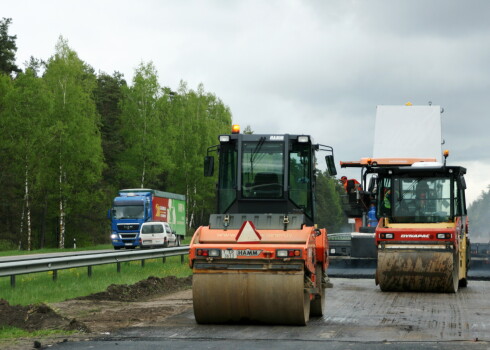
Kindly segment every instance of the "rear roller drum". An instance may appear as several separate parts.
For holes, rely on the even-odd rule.
[[[405,291],[438,292],[455,293],[458,289],[458,282],[459,277],[457,256],[451,252],[408,250],[390,250],[388,251],[379,251],[376,274],[376,282],[379,284],[382,291]]]

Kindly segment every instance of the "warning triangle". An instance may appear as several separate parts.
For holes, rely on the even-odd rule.
[[[253,223],[254,222],[248,221],[244,221],[236,237],[236,241],[239,243],[244,243],[257,242],[261,241],[261,237],[259,233],[257,232]]]

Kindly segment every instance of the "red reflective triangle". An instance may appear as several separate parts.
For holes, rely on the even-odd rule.
[[[236,241],[239,243],[246,243],[257,242],[261,240],[262,239],[260,235],[255,228],[255,227],[252,221],[244,221],[236,237]]]

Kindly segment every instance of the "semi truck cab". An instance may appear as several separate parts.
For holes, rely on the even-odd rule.
[[[141,224],[152,218],[151,193],[147,192],[133,193],[122,193],[114,199],[112,209],[108,212],[111,219],[111,240],[115,249],[128,248],[134,248],[140,245],[139,238],[140,228]]]

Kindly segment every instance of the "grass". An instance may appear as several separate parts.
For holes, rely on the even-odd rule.
[[[59,270],[57,280],[52,281],[52,272],[46,272],[22,275],[16,276],[16,284],[15,288],[10,287],[10,277],[0,277],[0,298],[6,300],[12,305],[25,305],[44,302],[49,303],[57,302],[106,290],[110,284],[133,284],[150,276],[161,277],[170,276],[185,277],[191,275],[191,270],[188,265],[188,260],[186,256],[182,265],[180,256],[167,257],[165,264],[161,259],[146,260],[143,268],[140,261],[125,262],[121,263],[121,272],[117,274],[116,264],[92,266],[92,276],[88,278],[87,267],[64,270]]]
[[[30,332],[15,327],[5,326],[0,328],[0,340],[5,340],[5,339],[9,340],[13,338],[30,338],[46,336],[64,334],[62,335],[73,334],[77,332],[75,331],[53,330],[42,330]]]

